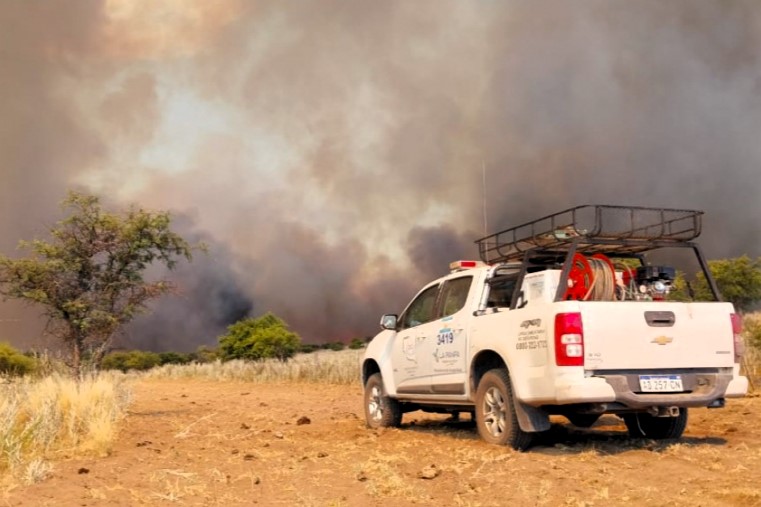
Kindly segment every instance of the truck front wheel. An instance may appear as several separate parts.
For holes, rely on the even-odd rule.
[[[526,450],[531,444],[534,434],[522,431],[517,420],[511,383],[507,371],[503,369],[492,369],[485,373],[478,384],[475,410],[477,427],[480,435],[486,442],[499,445],[507,445],[516,450]]]
[[[647,438],[659,440],[666,439],[677,439],[681,437],[686,427],[688,416],[688,412],[687,408],[680,408],[678,417],[656,417],[649,414],[640,413],[628,414],[623,416],[626,425],[630,436],[633,438]]]
[[[385,391],[381,374],[375,373],[369,377],[365,385],[364,396],[364,406],[367,424],[368,427],[375,429],[383,427],[396,427],[400,425],[402,417],[402,412],[401,407],[398,401],[388,396]]]

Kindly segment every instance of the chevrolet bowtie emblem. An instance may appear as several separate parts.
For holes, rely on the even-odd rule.
[[[665,336],[659,336],[650,341],[652,342],[650,343],[655,343],[659,345],[665,345],[671,343],[673,340],[673,338]]]

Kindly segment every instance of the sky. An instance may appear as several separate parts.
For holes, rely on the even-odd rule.
[[[119,340],[120,346],[169,350],[194,350],[199,344],[214,345],[225,326],[242,317],[275,312],[308,342],[345,341],[375,333],[380,314],[400,311],[422,283],[445,273],[450,260],[477,256],[473,241],[484,234],[573,206],[591,203],[705,209],[703,244],[709,258],[761,254],[761,5],[751,0],[673,2],[477,0],[267,2],[252,0],[93,1],[53,2],[0,2],[0,8],[0,252],[15,256],[17,240],[43,236],[60,215],[58,204],[71,188],[93,192],[115,209],[132,205],[171,212],[180,233],[209,244],[209,252],[171,274],[181,294],[156,302],[151,315],[138,319]],[[40,338],[42,325],[35,309],[7,302],[0,305],[0,339],[27,345]]]

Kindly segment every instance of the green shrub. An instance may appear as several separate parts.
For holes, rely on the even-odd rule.
[[[315,351],[319,348],[317,345],[313,344],[306,344],[302,343],[299,347],[299,352],[305,354],[312,353]]]
[[[33,358],[26,356],[15,349],[10,345],[6,343],[0,343],[0,374],[15,376],[22,376],[35,370],[36,362]]]
[[[112,352],[105,356],[101,364],[101,368],[107,370],[120,370],[125,373],[130,370],[144,371],[159,365],[161,360],[159,354],[152,352],[134,350],[129,352],[123,351]]]
[[[248,318],[240,321],[228,327],[228,333],[219,338],[219,357],[224,360],[238,359],[259,360],[270,358],[275,358],[285,361],[294,355],[299,349],[300,337],[296,334],[289,330],[285,322],[271,313],[268,313],[258,318]]]
[[[192,362],[204,364],[213,362],[219,358],[219,356],[216,350],[204,345],[200,345],[195,352],[188,354],[188,362]]]
[[[126,361],[129,353],[124,351],[119,351],[113,352],[107,354],[103,359],[100,366],[102,370],[120,370],[123,372],[127,372]]]
[[[161,352],[158,354],[159,358],[159,365],[170,364],[186,364],[191,362],[191,358],[189,354],[185,354],[174,352],[169,351],[167,352]]]
[[[322,349],[337,351],[341,351],[345,348],[345,344],[343,342],[337,341],[335,342],[329,342],[322,345],[321,346]]]
[[[349,347],[349,349],[356,350],[363,348],[365,345],[365,340],[364,340],[360,338],[355,338],[350,342]]]

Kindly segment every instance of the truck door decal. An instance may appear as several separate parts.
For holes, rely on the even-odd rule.
[[[518,334],[518,338],[515,346],[516,350],[530,350],[547,349],[547,329],[541,326],[541,319],[536,319],[524,320],[520,325],[521,330]],[[540,326],[536,329],[530,329],[534,326]]]
[[[413,336],[404,336],[402,346],[404,355],[407,360],[417,363],[416,352],[416,338]]]

